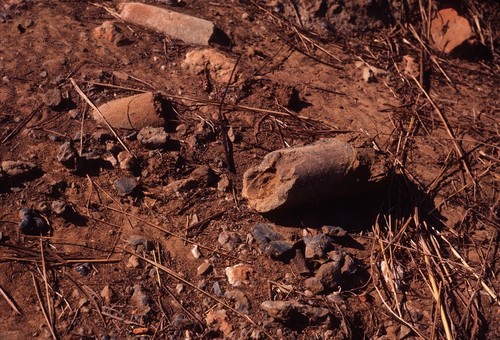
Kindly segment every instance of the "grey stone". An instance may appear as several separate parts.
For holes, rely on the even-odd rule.
[[[119,194],[126,195],[132,194],[139,184],[136,178],[132,177],[123,177],[125,178],[120,178],[116,180],[115,180],[113,184],[116,190]]]
[[[46,92],[43,96],[43,103],[51,108],[58,108],[62,103],[63,99],[61,93],[59,89],[55,88],[56,89],[51,89]]]
[[[228,291],[223,295],[228,299],[234,301],[235,304],[234,307],[237,311],[247,314],[249,312],[250,304],[249,300],[248,299],[243,292],[242,292],[238,290],[230,290],[232,291]]]
[[[39,213],[32,209],[24,208],[19,211],[19,216],[21,219],[19,226],[21,233],[29,235],[46,235],[50,231],[50,227],[47,222]]]
[[[306,246],[305,249],[305,255],[306,259],[321,259],[325,258],[327,250],[330,247],[333,240],[327,236],[323,234],[319,234],[312,237],[304,237],[304,242]]]
[[[63,164],[66,167],[73,170],[76,170],[78,162],[78,154],[76,150],[73,146],[71,142],[66,142],[60,146],[59,149],[57,156],[57,160]]]
[[[299,248],[295,250],[295,255],[291,261],[292,264],[296,271],[301,275],[306,276],[304,275],[309,275],[309,270],[306,263],[304,256]]]
[[[142,286],[140,284],[136,284],[133,288],[133,294],[130,298],[129,301],[135,308],[136,306],[137,313],[140,315],[144,315],[148,313],[151,309],[150,304],[151,304],[151,300],[144,290]]]
[[[343,278],[341,272],[341,262],[328,262],[323,264],[322,264],[315,274],[315,278],[321,282],[325,288],[329,289],[333,289],[339,287],[343,282]]]
[[[90,263],[84,263],[77,265],[74,267],[77,272],[81,275],[83,276],[87,276],[91,273],[92,269]]]
[[[213,292],[217,297],[221,297],[223,294],[222,290],[218,281],[215,281],[212,286],[212,290]]]

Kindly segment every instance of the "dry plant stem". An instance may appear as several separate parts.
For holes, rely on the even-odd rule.
[[[404,324],[409,328],[422,339],[426,339],[418,330],[405,320],[396,313],[389,305],[382,295],[382,294],[376,284],[375,280],[373,280],[373,285],[379,297],[384,305],[391,315],[392,315],[398,320]],[[374,258],[373,258],[376,239],[373,240],[370,258],[370,277],[372,278],[374,277],[373,268],[376,264]]]
[[[51,298],[50,298],[48,281],[47,276],[45,259],[44,252],[43,242],[40,238],[39,243],[40,241],[40,253],[41,257],[43,278],[45,287],[45,291],[46,295],[47,305],[49,320],[51,323],[52,326],[54,321],[53,318],[53,310],[51,302]]]
[[[452,140],[454,144],[456,150],[460,158],[465,170],[472,180],[475,187],[476,183],[476,180],[472,174],[470,170],[469,166],[465,157],[464,151],[458,142],[455,136],[442,112],[427,92],[416,78],[412,76],[412,78],[420,89],[424,94],[435,110],[444,126],[448,134]]]
[[[4,298],[6,301],[11,307],[18,315],[22,315],[22,314],[19,310],[14,302],[9,296],[2,288],[0,285],[0,293]]]
[[[252,319],[249,316],[238,311],[226,303],[215,296],[207,292],[193,284],[189,281],[181,277],[176,273],[170,269],[162,265],[140,255],[134,252],[129,251],[123,248],[119,248],[129,254],[134,255],[143,260],[156,267],[172,277],[185,284],[197,291],[217,302],[230,310],[236,314],[243,319],[246,320],[259,329],[271,339],[274,338],[263,329]]]
[[[135,155],[133,155],[129,149],[124,143],[107,120],[102,114],[100,111],[90,100],[83,92],[76,83],[73,78],[69,78],[72,84],[77,92],[88,104],[91,107],[96,111],[103,120],[112,133],[119,142],[127,152],[133,156],[135,159]]]
[[[53,326],[50,320],[44,305],[43,302],[38,284],[35,277],[33,273],[31,273],[35,290],[39,304],[50,331],[53,338],[53,339],[57,339],[57,337],[55,334]]]
[[[90,81],[85,81],[86,83],[97,86],[102,87],[112,88],[119,89],[127,91],[130,91],[142,93],[149,92],[148,90],[144,90],[135,88],[126,87],[117,85],[102,83]]]
[[[12,132],[8,134],[5,138],[3,138],[1,142],[2,144],[9,140],[22,130],[21,129],[34,117],[34,116],[43,106],[45,104],[40,104],[25,118],[20,122],[18,126],[16,126]]]
[[[441,298],[441,286],[442,282],[439,283],[439,288],[434,277],[433,272],[431,268],[430,258],[428,256],[424,255],[425,262],[429,280],[431,285],[431,292],[436,302],[441,318],[446,335],[447,340],[452,340],[453,338],[445,308],[443,302]],[[430,249],[422,237],[420,237],[420,246],[423,248],[425,252],[429,253]]]

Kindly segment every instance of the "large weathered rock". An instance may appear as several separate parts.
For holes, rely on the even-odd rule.
[[[161,111],[163,111],[161,99],[158,95],[151,92],[147,92],[141,94],[122,98],[110,101],[98,107],[99,111],[109,124],[114,128],[118,128],[139,130],[147,126],[160,127],[164,125],[165,121]],[[105,121],[97,111],[93,110],[91,114],[94,119],[101,125],[105,125]]]
[[[321,200],[337,198],[354,191],[363,181],[368,179],[369,171],[367,153],[335,139],[326,139],[307,146],[277,150],[266,155],[261,164],[247,170],[244,175],[242,195],[247,199],[250,207],[262,213],[269,212],[277,209],[294,207],[310,202]]]
[[[133,3],[125,3],[120,6],[120,15],[122,19],[166,35],[176,39],[179,39],[187,43],[202,45],[208,45],[215,35],[216,31],[215,25],[210,21],[194,17],[154,6],[131,2]]]
[[[263,301],[260,308],[267,312],[269,316],[283,323],[295,322],[304,322],[311,325],[324,323],[328,323],[331,316],[331,314],[328,309],[320,307],[315,307],[302,304],[294,300],[284,301]]]
[[[437,12],[436,18],[431,21],[431,34],[433,42],[438,50],[447,54],[450,53],[473,37],[472,27],[467,19],[458,15],[457,11],[452,8],[446,8]]]

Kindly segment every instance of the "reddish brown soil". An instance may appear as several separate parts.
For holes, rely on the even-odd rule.
[[[478,337],[492,339],[500,337],[498,305],[484,287],[498,292],[498,166],[500,162],[498,112],[498,55],[490,50],[496,46],[493,18],[499,6],[489,2],[471,12],[484,14],[480,21],[489,57],[470,60],[433,54],[449,81],[427,55],[425,85],[455,137],[454,142],[439,115],[413,79],[404,75],[403,55],[421,59],[421,47],[408,28],[381,21],[362,29],[324,31],[316,20],[301,31],[328,53],[298,37],[286,22],[296,22],[291,6],[281,13],[245,1],[221,2],[189,1],[174,10],[214,21],[232,40],[232,46],[214,46],[228,56],[239,60],[239,82],[229,87],[224,102],[272,111],[224,107],[227,123],[237,137],[232,146],[235,171],[229,171],[221,132],[225,131],[217,105],[203,105],[206,100],[220,101],[227,86],[211,81],[212,91],[207,93],[207,74],[193,75],[180,67],[187,52],[198,48],[116,20],[116,25],[130,42],[124,45],[95,38],[91,32],[105,20],[115,20],[103,7],[81,1],[3,1],[0,28],[0,161],[17,160],[34,162],[43,172],[26,181],[0,183],[0,287],[9,298],[0,298],[0,339],[51,338],[41,305],[50,308],[57,338],[195,338],[256,338],[268,335],[278,338],[398,338],[406,327],[390,312],[402,310],[402,318],[426,338],[445,337],[445,328],[432,293],[429,272],[441,286],[441,302],[456,338]],[[335,202],[309,205],[274,216],[262,216],[248,208],[241,195],[243,173],[270,151],[287,146],[302,145],[326,137],[335,137],[359,147],[374,148],[378,154],[372,182],[361,195]],[[138,93],[129,89],[161,91],[170,96],[175,113],[166,126],[173,142],[164,150],[147,150],[127,131],[116,131],[137,159],[136,176],[141,183],[140,192],[130,196],[120,196],[113,187],[113,181],[132,174],[113,166],[73,173],[56,160],[60,145],[72,139],[76,148],[103,157],[111,155],[95,133],[106,130],[90,119],[88,106],[77,93],[69,78],[97,105],[111,99]],[[353,255],[359,274],[340,292],[338,300],[304,294],[303,280],[288,261],[273,261],[248,239],[256,222],[276,223],[276,230],[292,240],[298,240],[306,233],[315,234],[322,225],[338,225],[349,232],[351,240],[335,246]],[[293,300],[330,309],[333,321],[328,325],[292,325],[272,319],[259,307],[264,300]],[[212,295],[212,286],[217,280],[223,291],[240,290],[250,301],[248,320],[185,284],[181,293],[176,290],[179,281],[140,258],[136,268],[128,268],[130,251],[161,264]],[[175,194],[165,191],[167,184],[188,177],[200,165],[209,165],[218,177],[227,176],[231,183],[227,191],[217,190],[217,181]],[[51,222],[52,236],[42,238],[18,234],[19,209],[36,208]],[[397,291],[397,301],[377,269],[391,248],[393,258],[405,268],[404,289]],[[248,283],[237,288],[229,285],[224,268],[246,262],[254,267]],[[206,324],[207,311],[225,309],[234,333],[224,333],[225,328]],[[140,284],[149,298],[151,311],[143,316],[131,300],[134,285]],[[357,60],[388,71],[370,83],[364,82]],[[62,107],[53,110],[43,103],[44,94],[58,88],[67,100]],[[76,212],[70,219],[56,215],[49,207],[57,199],[67,202]],[[241,240],[234,248],[227,250],[217,242],[221,231],[235,232]],[[201,249],[202,257],[196,260],[191,254],[192,245],[159,229],[160,228],[223,253]],[[132,234],[154,242],[154,251],[129,245]],[[420,240],[435,244],[430,258],[417,251]],[[207,275],[197,276],[197,268],[208,259],[214,268]],[[117,296],[108,303],[99,294],[108,284]],[[80,263],[91,263],[91,272],[84,277],[74,269]],[[186,231],[191,222],[213,216],[206,224]],[[454,254],[451,245],[472,269],[468,271]],[[118,1],[96,2],[109,8],[117,8]],[[417,8],[411,17],[418,30],[420,14]],[[116,71],[131,75],[127,81],[116,76]],[[455,140],[464,152],[462,160],[457,154]],[[145,327],[144,335],[134,335],[133,329]],[[167,8],[166,1],[146,1]],[[7,301],[14,303],[22,314],[15,313]],[[37,296],[34,280],[39,287],[42,303]],[[194,134],[198,136],[197,146],[190,143]],[[278,286],[291,286],[291,292]],[[198,98],[196,103],[183,97]],[[222,297],[232,307],[235,303]]]

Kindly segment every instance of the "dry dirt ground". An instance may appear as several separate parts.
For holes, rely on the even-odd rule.
[[[0,173],[0,339],[50,338],[101,339],[144,338],[374,338],[499,338],[498,279],[499,100],[498,93],[498,3],[474,1],[453,2],[472,24],[478,43],[457,57],[435,51],[428,35],[428,23],[438,9],[451,5],[445,1],[400,2],[372,1],[282,1],[144,1],[212,21],[226,34],[229,42],[214,43],[213,48],[237,63],[233,80],[228,87],[209,66],[197,74],[182,66],[187,52],[203,49],[122,21],[113,14],[119,1],[40,1],[2,0],[0,11],[0,161],[30,162],[37,168],[22,177]],[[336,201],[318,202],[276,214],[262,215],[250,209],[241,194],[243,173],[274,149],[304,145],[328,136],[377,153],[370,182],[360,192]],[[124,148],[113,132],[90,118],[90,107],[77,88],[95,105],[143,91],[161,92],[170,107],[165,127],[170,139],[164,148],[146,150],[133,130],[113,130],[134,156],[131,168],[122,169],[115,158]],[[341,227],[348,235],[334,238],[329,248],[354,260],[352,274],[338,286],[313,293],[305,280],[315,275],[325,259],[307,261],[304,269],[293,255],[274,260],[260,249],[253,234],[256,223],[266,223],[294,245],[294,252],[304,252],[303,237],[318,235],[324,225]],[[19,228],[23,208],[35,209],[39,223],[51,226],[45,236],[26,235]],[[60,162],[60,147],[70,141],[78,154],[77,170]],[[128,196],[116,192],[115,179],[135,177],[140,185]],[[228,282],[225,268],[244,263],[244,281],[237,287]],[[116,29],[108,40],[92,32],[105,21],[113,21]],[[283,301],[286,308],[271,315],[260,305],[265,301]],[[368,66],[384,70],[365,81],[362,74]],[[174,191],[169,184],[186,179],[190,182]],[[414,60],[416,69],[410,71],[405,60]]]

